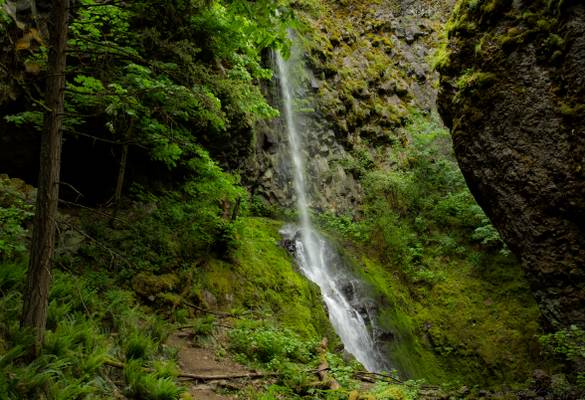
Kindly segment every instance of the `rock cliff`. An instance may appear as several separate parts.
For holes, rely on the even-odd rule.
[[[456,156],[472,192],[511,249],[519,256],[545,318],[555,327],[565,327],[574,324],[585,326],[585,36],[585,5],[577,1],[463,1],[459,2],[449,23],[448,42],[438,62],[441,78],[439,109],[452,134]]]
[[[295,3],[295,13],[301,22],[292,56],[299,70],[295,90],[297,98],[304,99],[297,106],[297,112],[309,151],[305,156],[310,177],[309,188],[313,208],[340,213],[354,212],[363,199],[363,190],[359,181],[362,174],[376,165],[388,166],[388,149],[397,143],[406,144],[409,139],[402,128],[408,123],[413,110],[428,114],[435,109],[438,76],[433,70],[429,62],[438,42],[443,25],[451,8],[452,0],[429,1],[385,0],[368,2],[323,0],[318,2],[300,0]],[[272,203],[288,206],[294,205],[285,129],[276,121],[269,126],[257,128],[254,159],[248,162],[251,170],[246,182],[260,195]],[[278,89],[267,89],[274,105],[278,104]]]

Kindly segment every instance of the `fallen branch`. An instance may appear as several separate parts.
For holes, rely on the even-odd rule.
[[[272,372],[261,373],[257,372],[251,372],[247,373],[234,374],[216,375],[204,375],[185,373],[179,373],[176,377],[181,378],[202,381],[226,380],[235,379],[241,379],[245,378],[254,379],[273,376],[280,376],[280,373]],[[104,360],[104,365],[115,368],[122,369],[126,366],[124,363],[114,360]],[[152,368],[144,367],[145,370],[150,372],[154,371]]]
[[[69,223],[65,221],[60,221],[60,222],[96,244],[100,247],[109,252],[112,257],[113,258],[117,257],[126,263],[130,267],[134,267],[132,263],[125,257],[121,254],[110,248],[97,239],[85,233],[82,229],[78,228],[73,224]]]
[[[177,327],[178,330],[184,330],[196,328],[199,326],[192,324],[188,325],[182,325]],[[219,327],[227,329],[231,329],[234,327],[229,325],[224,324],[214,323],[214,327]]]
[[[402,384],[405,383],[401,380],[397,378],[390,375],[380,373],[364,371],[355,371],[354,376],[368,377],[369,379],[380,380],[388,379],[398,384]]]
[[[114,360],[105,360],[103,364],[111,367],[122,369],[126,366],[122,363]]]
[[[266,377],[280,376],[280,373],[272,372],[265,373],[245,373],[237,374],[215,375],[202,375],[185,373],[181,373],[177,376],[180,378],[185,378],[194,380],[205,381],[221,380],[238,379],[247,378],[254,379]]]
[[[216,311],[201,307],[189,302],[184,300],[183,303],[187,306],[196,310],[206,313],[214,315],[225,318],[233,317],[234,318],[239,318],[239,316],[235,314]]]
[[[376,379],[372,377],[368,376],[354,375],[354,378],[360,381],[370,383],[375,383],[376,381]],[[381,380],[384,381],[386,380]]]
[[[60,203],[65,205],[70,206],[77,208],[81,208],[89,211],[96,214],[106,217],[110,217],[111,215],[100,210],[95,208],[89,207],[79,203],[68,201],[62,199],[58,199]],[[116,220],[120,221],[128,225],[130,225],[128,221],[119,217],[116,217]]]
[[[326,385],[332,390],[338,390],[342,386],[331,376],[326,372],[330,370],[326,357],[328,343],[328,339],[325,337],[321,342],[317,350],[320,356],[320,363],[318,368],[317,373],[321,381]]]

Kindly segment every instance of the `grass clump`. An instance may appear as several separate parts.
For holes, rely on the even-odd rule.
[[[124,345],[125,355],[126,359],[130,360],[143,359],[148,359],[152,352],[155,347],[155,344],[153,340],[147,336],[135,333],[124,341]]]
[[[162,375],[160,370],[150,373],[146,372],[140,362],[130,361],[124,369],[124,374],[127,385],[125,389],[125,395],[132,399],[149,400],[176,400],[184,392],[184,388],[179,387],[172,376],[166,376],[166,368]]]

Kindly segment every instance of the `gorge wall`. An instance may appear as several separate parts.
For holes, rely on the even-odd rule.
[[[452,5],[452,0],[430,1],[389,0],[365,2],[349,1],[312,1],[304,0],[295,2],[296,13],[302,23],[296,38],[291,57],[296,58],[295,64],[305,64],[306,68],[294,72],[298,80],[296,97],[304,99],[297,107],[302,130],[306,132],[308,168],[311,178],[308,183],[313,208],[340,213],[353,212],[363,199],[363,190],[359,181],[364,172],[375,167],[389,167],[388,150],[397,143],[407,144],[408,139],[403,127],[408,123],[412,111],[430,114],[435,108],[438,76],[433,70],[430,62]],[[257,193],[271,202],[288,207],[295,203],[284,128],[274,121],[257,129],[255,155],[249,164]],[[274,103],[278,102],[278,94],[274,87],[266,89]]]
[[[443,119],[451,129],[456,155],[471,191],[510,247],[520,258],[541,309],[549,323],[557,327],[565,327],[574,324],[585,326],[585,174],[584,168],[585,151],[585,5],[576,1],[464,1],[458,3],[449,25],[449,40],[438,66],[442,75],[439,105]]]

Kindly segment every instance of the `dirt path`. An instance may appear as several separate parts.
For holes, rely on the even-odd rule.
[[[189,337],[180,333],[175,333],[168,338],[167,345],[178,349],[178,363],[180,368],[184,373],[209,376],[212,375],[231,375],[247,373],[251,371],[245,367],[235,362],[227,356],[219,357],[216,355],[214,349],[209,348],[195,347]],[[232,400],[238,397],[221,394],[221,390],[227,387],[234,388],[233,383],[224,381],[212,381],[202,384],[193,382],[189,382],[189,392],[195,400]]]

